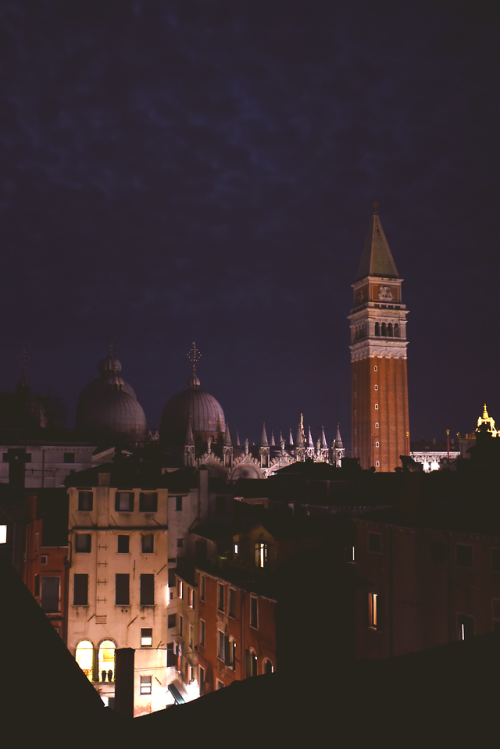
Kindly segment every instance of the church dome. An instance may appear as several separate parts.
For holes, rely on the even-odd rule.
[[[112,437],[135,441],[139,441],[144,438],[146,431],[146,417],[133,389],[121,376],[121,363],[109,353],[99,364],[100,377],[88,384],[81,393],[77,403],[76,420],[76,426],[77,430],[101,437]]]
[[[225,418],[223,410],[218,401],[210,394],[199,389],[200,383],[193,365],[193,370],[188,382],[188,389],[177,394],[170,399],[165,406],[162,413],[160,430],[163,441],[183,443],[185,439],[190,423],[193,435],[206,441],[210,435],[215,439],[222,437],[225,431]]]

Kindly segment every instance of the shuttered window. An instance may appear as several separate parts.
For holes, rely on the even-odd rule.
[[[74,588],[73,605],[88,605],[88,574],[74,574]]]
[[[154,574],[140,574],[140,605],[144,606],[147,605],[155,605],[154,586]]]
[[[115,601],[117,605],[130,605],[129,586],[129,574],[116,574],[116,581],[115,585],[116,595]]]

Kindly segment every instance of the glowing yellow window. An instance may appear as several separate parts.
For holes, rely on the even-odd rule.
[[[89,680],[93,681],[93,657],[94,651],[92,643],[88,640],[84,640],[77,645],[75,657],[76,661]]]
[[[99,647],[98,662],[98,667],[99,681],[104,682],[114,682],[115,666],[115,644],[109,640],[104,640]]]

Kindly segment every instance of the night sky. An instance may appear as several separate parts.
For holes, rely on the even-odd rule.
[[[260,1],[77,0],[17,2],[0,5],[1,275],[0,389],[13,390],[20,375],[19,356],[24,345],[30,357],[28,373],[33,389],[62,396],[72,425],[78,393],[97,373],[97,363],[106,353],[110,326],[117,336],[124,376],[135,388],[151,428],[159,425],[163,404],[185,386],[191,367],[186,355],[195,340],[203,355],[197,369],[202,386],[221,402],[232,432],[258,442],[263,420],[275,433],[296,426],[301,411],[314,436],[323,422],[331,441],[338,420],[346,443],[350,447],[350,365],[348,320],[354,280],[375,199],[399,273],[404,278],[403,301],[408,305],[410,437],[445,438],[445,431],[472,431],[484,401],[500,424],[499,312],[500,24],[487,3]]]

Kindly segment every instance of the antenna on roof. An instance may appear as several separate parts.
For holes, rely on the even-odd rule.
[[[200,359],[202,355],[201,353],[197,348],[195,343],[194,341],[192,345],[193,347],[189,352],[187,355],[189,359],[193,364]]]

